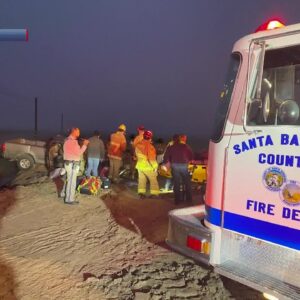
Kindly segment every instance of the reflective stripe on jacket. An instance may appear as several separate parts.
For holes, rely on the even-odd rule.
[[[109,158],[122,159],[122,155],[123,153],[126,149],[126,139],[123,133],[118,131],[115,133],[111,134],[110,141],[108,148],[108,156]]]
[[[136,169],[146,171],[156,171],[158,166],[156,159],[156,151],[154,147],[149,140],[143,140],[135,146],[135,151],[137,159]]]

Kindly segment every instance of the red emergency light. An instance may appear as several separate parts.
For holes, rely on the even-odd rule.
[[[3,154],[4,153],[6,149],[6,145],[5,144],[1,144],[3,145],[0,145],[0,150]]]
[[[271,20],[270,20],[264,23],[257,28],[255,32],[263,31],[267,30],[271,30],[284,27],[286,26],[279,20],[277,19],[273,19]]]

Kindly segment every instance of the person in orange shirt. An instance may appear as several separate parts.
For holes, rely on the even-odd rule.
[[[108,154],[110,166],[109,167],[109,178],[110,178],[112,182],[118,182],[119,180],[119,174],[122,163],[123,153],[125,152],[127,144],[125,136],[126,130],[126,126],[122,123],[118,128],[117,132],[111,134],[108,149]]]
[[[151,140],[153,135],[151,131],[145,130],[143,136],[143,140],[136,144],[135,151],[137,159],[136,169],[138,170],[138,193],[141,199],[145,198],[147,179],[150,183],[150,196],[158,196],[159,192],[159,187],[157,179],[157,170],[158,166],[156,158],[156,152],[155,148],[152,144]]]

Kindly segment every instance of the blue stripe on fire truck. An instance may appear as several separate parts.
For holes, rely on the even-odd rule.
[[[256,219],[255,219],[225,211],[224,216],[224,228],[230,230],[231,230],[260,239],[280,245],[288,247],[293,249],[300,250],[300,230],[295,229],[272,223]],[[222,214],[221,210],[206,206],[207,215],[206,217],[209,222],[217,226],[221,226]]]

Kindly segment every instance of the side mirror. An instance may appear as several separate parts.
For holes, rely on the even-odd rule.
[[[296,124],[299,118],[299,108],[298,103],[292,100],[284,100],[279,106],[278,111],[278,115],[279,119],[282,124],[291,125]]]

